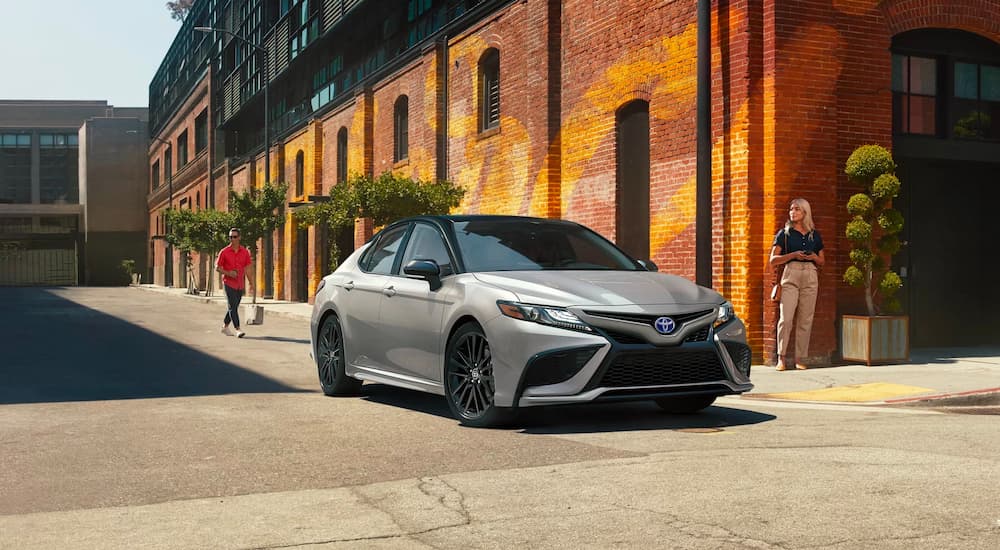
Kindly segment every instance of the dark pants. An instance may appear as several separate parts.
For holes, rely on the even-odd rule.
[[[242,298],[244,294],[244,290],[240,289],[235,289],[227,285],[223,285],[225,289],[228,305],[228,310],[224,319],[224,324],[228,326],[231,320],[234,327],[238,330],[240,327],[240,323],[238,309]]]

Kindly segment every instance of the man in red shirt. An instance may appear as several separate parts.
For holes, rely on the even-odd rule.
[[[252,262],[248,249],[240,245],[240,230],[232,227],[229,231],[230,245],[222,249],[219,254],[215,269],[222,277],[222,282],[227,296],[228,308],[221,331],[224,335],[234,335],[229,326],[231,321],[236,331],[235,335],[240,339],[246,335],[240,328],[238,309],[246,288],[252,291],[252,282],[245,270]]]

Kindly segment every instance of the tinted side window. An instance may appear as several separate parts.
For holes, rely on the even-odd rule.
[[[401,265],[404,266],[412,260],[433,260],[439,265],[442,276],[453,274],[452,264],[444,239],[437,230],[430,226],[422,223],[417,223],[411,235]]]
[[[366,255],[362,263],[363,270],[378,274],[387,274],[391,273],[394,261],[399,251],[400,246],[408,228],[406,225],[394,229],[382,235],[378,241]]]

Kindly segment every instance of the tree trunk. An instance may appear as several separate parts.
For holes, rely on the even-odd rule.
[[[865,281],[865,297],[867,309],[870,316],[874,316],[876,314],[872,292],[871,273]]]

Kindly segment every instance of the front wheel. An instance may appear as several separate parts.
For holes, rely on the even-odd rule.
[[[674,414],[691,414],[696,413],[712,405],[716,399],[716,396],[707,396],[664,397],[655,400],[656,404],[661,407],[664,411]]]
[[[514,415],[511,409],[497,407],[494,402],[495,382],[491,349],[484,333],[480,327],[471,323],[462,326],[457,330],[448,344],[444,376],[446,397],[452,414],[464,425],[475,427],[495,427],[511,421]]]
[[[328,396],[335,396],[356,395],[360,390],[362,381],[348,377],[345,373],[345,357],[343,331],[336,315],[329,315],[323,321],[317,333],[317,347],[316,360],[320,384],[324,393]]]

